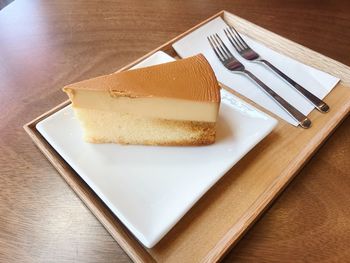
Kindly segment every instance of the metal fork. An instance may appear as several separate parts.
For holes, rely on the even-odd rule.
[[[256,83],[272,98],[288,113],[298,122],[300,126],[304,128],[308,128],[311,126],[311,122],[308,118],[286,101],[275,92],[271,89],[251,72],[245,69],[244,65],[235,58],[221,39],[218,35],[219,34],[215,34],[208,37],[207,38],[214,52],[218,58],[221,62],[226,68],[234,73],[242,73],[250,78]]]
[[[307,99],[321,112],[325,113],[329,111],[329,106],[323,101],[313,94],[307,90],[305,88],[289,77],[276,67],[268,61],[260,57],[260,55],[251,48],[248,45],[242,38],[235,28],[230,26],[223,30],[227,37],[233,46],[240,55],[244,58],[248,60],[253,61],[260,62],[266,65],[286,81],[292,86]]]

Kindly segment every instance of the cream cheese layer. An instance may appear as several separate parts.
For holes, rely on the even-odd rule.
[[[97,110],[117,112],[121,114],[130,114],[152,118],[157,118],[173,120],[196,121],[215,122],[217,117],[219,107],[218,103],[212,102],[204,102],[179,99],[163,98],[154,97],[146,98],[114,97],[110,96],[109,92],[103,91],[81,90],[66,90],[72,102],[74,108],[96,109]]]

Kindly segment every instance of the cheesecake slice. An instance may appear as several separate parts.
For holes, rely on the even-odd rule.
[[[204,145],[214,143],[216,131],[216,124],[220,103],[220,92],[218,83],[213,71],[204,56],[200,54],[189,58],[163,64],[106,75],[68,85],[62,89],[68,94],[77,117],[82,125],[85,140],[94,143],[110,143],[156,145]]]

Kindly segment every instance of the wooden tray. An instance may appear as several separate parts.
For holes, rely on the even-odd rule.
[[[121,69],[125,70],[157,51],[161,50],[176,58],[176,54],[171,46],[174,42],[215,17],[220,16],[228,23],[232,23],[236,28],[279,52],[338,77],[342,80],[337,86],[325,99],[332,109],[326,115],[313,111],[309,116],[313,122],[313,127],[307,130],[296,128],[281,120],[275,130],[236,165],[210,190],[201,199],[159,243],[153,249],[148,249],[142,246],[64,160],[55,151],[45,140],[35,128],[37,123],[68,104],[67,101],[25,125],[25,129],[35,143],[73,189],[125,251],[135,262],[185,262],[218,261],[233,246],[286,186],[324,141],[335,129],[347,115],[350,110],[350,68],[338,62],[275,34],[225,11],[222,11],[154,50],[138,60]],[[262,108],[250,101],[251,104],[264,111]]]

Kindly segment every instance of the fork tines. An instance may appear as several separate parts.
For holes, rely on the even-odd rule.
[[[244,50],[249,48],[248,44],[244,41],[240,35],[236,30],[234,27],[230,26],[225,29],[224,30],[225,33],[227,37],[238,53]]]
[[[225,60],[233,57],[232,53],[229,50],[218,35],[217,33],[207,37],[207,38],[212,48],[217,56],[220,60],[222,62],[226,61]]]

